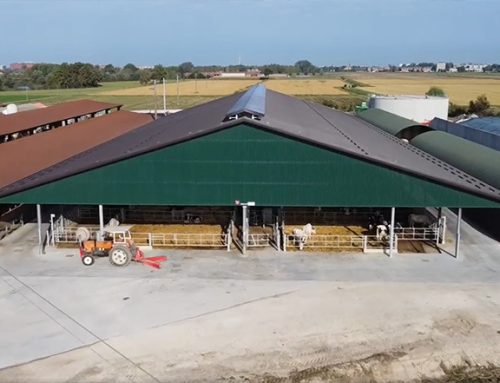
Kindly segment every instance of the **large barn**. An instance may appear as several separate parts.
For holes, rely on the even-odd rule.
[[[255,205],[255,209],[265,207],[273,210],[298,208],[323,209],[354,208],[390,208],[463,207],[500,208],[500,190],[354,116],[316,104],[267,90],[261,84],[245,92],[220,99],[151,122],[25,177],[21,177],[0,188],[0,204],[72,205],[117,206],[124,207],[141,206],[233,208],[237,205]]]

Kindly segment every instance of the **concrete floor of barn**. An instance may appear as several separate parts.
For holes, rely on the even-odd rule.
[[[390,259],[382,254],[346,254],[278,253],[270,249],[250,252],[245,258],[236,251],[153,250],[148,254],[166,254],[170,258],[160,271],[136,263],[122,269],[111,266],[106,259],[98,259],[93,267],[82,266],[77,250],[57,249],[38,256],[36,245],[36,226],[29,224],[0,242],[0,382],[92,382],[267,381],[291,382],[299,376],[306,382],[328,380],[325,368],[336,377],[361,381],[409,380],[442,375],[444,365],[467,363],[500,363],[500,245],[464,223],[462,239],[463,259],[456,260],[449,254],[399,254]],[[449,228],[453,229],[455,216],[448,211]],[[445,250],[452,252],[453,244],[449,243]],[[323,371],[321,376],[314,375],[313,371]]]

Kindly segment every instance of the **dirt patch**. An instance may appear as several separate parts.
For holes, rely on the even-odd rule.
[[[447,369],[443,364],[441,367],[445,374],[440,378],[423,378],[420,383],[496,383],[500,382],[500,366],[496,366],[491,364],[485,366],[466,364],[467,365],[453,366]]]
[[[224,378],[220,380],[227,381],[246,381],[258,383],[315,383],[324,382],[347,383],[351,382],[364,383],[373,383],[377,382],[375,378],[375,370],[385,369],[394,361],[406,355],[403,351],[389,353],[377,353],[365,358],[355,361],[310,368],[293,371],[287,376],[277,376],[266,373],[259,375],[244,377],[240,376],[238,380],[234,377]]]
[[[391,363],[407,354],[403,352],[395,352],[393,353],[378,353],[357,361],[316,367],[293,371],[287,376],[277,376],[266,373],[259,375],[245,376],[239,375],[238,377],[232,376],[219,378],[222,381],[265,383],[318,383],[322,382],[337,383],[371,383],[394,382],[378,377],[382,371],[391,369]],[[467,363],[460,365],[448,367],[441,363],[443,374],[439,377],[431,378],[423,377],[410,380],[416,383],[500,383],[500,367],[490,364],[484,366]]]

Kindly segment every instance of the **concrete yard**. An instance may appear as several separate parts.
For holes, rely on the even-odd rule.
[[[273,250],[262,250],[243,257],[236,252],[210,251],[155,250],[149,253],[168,255],[169,261],[159,271],[135,263],[124,269],[111,266],[106,259],[98,259],[93,267],[82,266],[76,249],[49,249],[45,255],[38,255],[36,244],[36,227],[29,223],[0,242],[0,382],[185,382],[246,381],[271,382],[302,381],[306,382],[337,381],[409,381],[443,374],[443,366],[466,363],[500,364],[500,244],[463,225],[463,259],[456,260],[449,254],[398,254],[391,259],[381,254],[329,254],[278,253]],[[327,366],[330,375],[314,373]],[[449,224],[453,227],[453,216],[449,216]]]

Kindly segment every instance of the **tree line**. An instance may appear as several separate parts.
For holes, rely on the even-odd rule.
[[[147,84],[153,80],[181,78],[204,78],[210,72],[243,72],[256,69],[266,76],[273,74],[284,74],[292,76],[301,74],[308,75],[313,75],[327,71],[332,71],[333,67],[327,67],[319,68],[307,60],[301,60],[292,65],[270,64],[258,66],[235,65],[223,66],[216,65],[196,66],[190,62],[185,62],[175,66],[156,65],[151,68],[140,68],[131,63],[121,67],[110,64],[103,66],[98,66],[88,63],[77,62],[73,63],[53,64],[41,63],[18,70],[11,70],[7,69],[0,73],[0,90],[11,89],[38,89],[75,88],[98,87],[100,82],[123,81],[139,81],[143,84]]]

